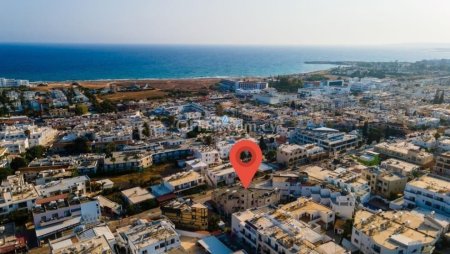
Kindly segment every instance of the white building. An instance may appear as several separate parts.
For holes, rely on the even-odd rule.
[[[221,164],[222,160],[221,161],[219,153],[217,150],[210,147],[203,147],[199,148],[194,148],[193,150],[193,154],[195,158],[199,159],[203,162],[207,164],[209,166],[215,166]]]
[[[18,174],[16,175],[12,175],[7,177],[7,179],[3,180],[0,189],[1,194],[0,201],[0,215],[5,215],[17,210],[26,209],[31,210],[38,196],[37,192],[35,190],[33,185],[25,182],[22,175]]]
[[[32,147],[39,145],[46,146],[50,145],[54,140],[59,132],[51,127],[39,127],[35,125],[16,125],[3,127],[2,131],[0,131],[0,146],[6,147],[10,153],[20,153],[24,152],[27,148]]]
[[[36,235],[39,241],[52,237],[70,229],[72,229],[82,225],[94,225],[99,223],[101,214],[100,208],[98,200],[88,198],[84,196],[78,196],[71,194],[65,193],[36,200],[36,206],[34,207],[32,212]]]
[[[295,134],[293,138],[294,142],[300,144],[315,144],[323,148],[327,151],[332,152],[337,152],[357,147],[359,140],[358,136],[344,133],[334,129],[323,127],[312,129],[299,129]]]
[[[207,169],[205,175],[206,182],[212,187],[225,186],[231,185],[235,183],[237,175],[234,169],[231,165],[227,164],[223,164],[225,165],[218,166],[211,169]]]
[[[169,220],[162,220],[149,222],[143,219],[136,221],[135,225],[131,225],[118,229],[119,244],[128,248],[131,254],[157,254],[166,253],[171,250],[181,246],[179,234],[175,231],[175,227]]]
[[[449,190],[450,183],[450,179],[439,176],[431,175],[426,175],[419,178],[414,179],[406,184],[404,192],[404,202],[406,207],[410,209],[418,207],[434,211],[443,215],[450,216],[450,188]]]
[[[223,140],[225,141],[220,141],[216,143],[216,149],[217,149],[219,153],[219,157],[222,159],[228,160],[229,156],[229,153],[235,142],[234,140]]]
[[[208,167],[208,165],[202,161],[198,159],[196,159],[192,160],[186,161],[186,168],[187,170],[191,170],[202,173],[202,174],[205,173]]]
[[[10,79],[0,78],[0,87],[12,87],[25,86],[29,86],[29,81],[27,80],[20,80]]]
[[[35,186],[37,193],[42,197],[49,197],[61,194],[68,193],[72,193],[79,196],[85,195],[87,192],[87,187],[90,181],[88,176],[82,175],[84,176],[79,176],[71,178],[62,179],[57,181],[50,182],[43,185],[39,185]]]
[[[142,203],[147,201],[154,200],[155,198],[149,191],[140,187],[136,187],[121,191],[121,193],[125,200],[129,205],[138,205]]]
[[[245,245],[257,252],[274,254],[283,253],[287,254],[306,253],[314,253],[323,254],[328,253],[343,254],[348,252],[338,245],[332,242],[331,238],[321,233],[321,229],[324,230],[333,226],[335,218],[334,213],[331,209],[307,199],[301,198],[300,199],[282,206],[277,209],[267,207],[251,209],[241,212],[234,213],[232,216],[232,233]],[[331,253],[327,247],[331,247]]]
[[[220,83],[222,87],[223,87],[229,90],[235,90],[233,91],[240,90],[260,90],[267,89],[269,86],[268,82],[259,81],[241,80],[237,81],[229,80],[222,80]]]
[[[177,173],[173,175],[163,178],[162,184],[172,192],[176,193],[196,187],[204,184],[204,178],[198,173],[194,171],[191,170],[186,172]]]
[[[352,231],[351,243],[355,246],[364,254],[371,254],[375,253],[384,254],[397,254],[401,253],[406,254],[429,254],[433,253],[437,241],[441,236],[443,229],[438,222],[431,217],[422,217],[407,211],[393,211],[380,212],[375,214],[365,210],[360,210],[356,212]]]

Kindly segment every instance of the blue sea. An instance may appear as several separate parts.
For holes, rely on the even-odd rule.
[[[403,61],[414,61],[426,59],[435,59],[450,58],[450,50],[443,48],[409,47],[326,47],[264,46],[206,46],[140,45],[119,45],[23,44],[0,44],[0,77],[24,79],[35,81],[89,80],[112,79],[148,79],[218,77],[271,76],[282,74],[302,73],[331,68],[331,65],[305,64],[305,61]]]

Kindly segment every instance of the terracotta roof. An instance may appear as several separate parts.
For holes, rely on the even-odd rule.
[[[36,200],[36,204],[42,204],[47,203],[52,201],[56,201],[60,199],[65,199],[69,196],[68,195],[67,193],[63,194],[62,194],[46,198],[38,199]]]

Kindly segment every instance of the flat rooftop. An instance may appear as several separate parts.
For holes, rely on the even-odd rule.
[[[423,189],[427,189],[429,191],[437,193],[446,195],[450,194],[450,181],[446,180],[443,178],[431,175],[426,175],[419,178],[417,178],[407,183],[407,185],[408,185]]]
[[[118,229],[118,232],[127,236],[129,242],[131,242],[138,248],[144,248],[147,246],[157,243],[161,241],[166,241],[172,238],[178,238],[178,233],[174,229],[172,224],[164,220],[159,221],[149,222],[145,220],[140,220],[139,224],[132,226],[127,226],[123,228]]]
[[[188,172],[177,173],[173,175],[163,178],[163,181],[168,183],[172,185],[172,186],[176,186],[191,182],[196,181],[202,178],[200,174],[194,171],[186,171]]]
[[[121,192],[123,196],[124,196],[133,204],[137,204],[148,200],[156,198],[147,190],[140,187],[136,187],[125,190],[124,190]]]
[[[383,212],[376,214],[364,210],[356,211],[354,223],[354,228],[371,237],[374,241],[376,243],[390,250],[394,250],[404,245],[408,246],[420,243],[425,244],[431,244],[436,240],[439,230],[424,224],[423,222],[423,218],[410,212],[404,211],[399,212],[395,211]]]
[[[419,168],[419,166],[414,164],[399,160],[397,159],[391,158],[382,162],[381,166],[386,165],[384,166],[388,167],[400,170],[403,172],[408,174],[411,173]]]

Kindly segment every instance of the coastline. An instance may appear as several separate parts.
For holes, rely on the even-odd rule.
[[[91,89],[100,89],[108,87],[112,85],[121,86],[129,86],[138,84],[141,85],[147,85],[155,89],[163,91],[175,90],[186,91],[198,91],[204,89],[210,89],[210,87],[223,79],[248,79],[261,80],[271,78],[266,76],[218,76],[214,77],[203,77],[181,78],[148,78],[126,79],[108,79],[86,80],[75,80],[53,81],[38,81],[32,83],[46,83],[46,86],[37,86],[32,88],[35,90],[49,90],[55,88],[63,88],[75,83],[81,84],[80,86]],[[327,69],[301,73],[285,74],[274,75],[276,76],[299,76],[319,74],[327,74],[330,68]]]

